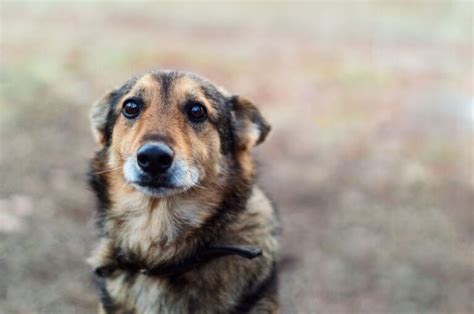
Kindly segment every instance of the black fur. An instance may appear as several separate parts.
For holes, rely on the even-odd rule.
[[[113,129],[117,116],[115,109],[116,106],[121,97],[122,97],[130,91],[135,84],[139,77],[134,77],[128,81],[122,86],[118,89],[113,91],[108,97],[109,105],[109,110],[107,115],[106,124],[104,131],[105,146],[107,147],[110,146],[111,142]]]
[[[255,287],[249,287],[243,295],[242,295],[240,300],[236,306],[233,313],[237,314],[240,313],[247,313],[251,311],[255,306],[259,300],[268,295],[275,294],[277,289],[277,269],[276,264],[273,264],[270,273],[267,278]]]
[[[162,73],[154,73],[153,76],[156,80],[157,82],[161,84],[161,90],[162,100],[165,104],[167,102],[172,85],[177,76],[179,75],[175,72],[166,72]]]
[[[108,292],[106,286],[105,276],[104,276],[96,272],[95,271],[93,279],[96,286],[99,292],[99,297],[101,301],[102,306],[106,314],[113,314],[118,312],[122,309],[115,303],[113,299]],[[129,285],[133,285],[136,278],[136,275],[132,273],[128,273],[124,278],[124,282]]]
[[[233,170],[233,173],[229,174],[227,185],[227,190],[224,194],[222,200],[212,216],[206,221],[202,227],[195,231],[191,238],[199,239],[202,245],[206,245],[218,239],[227,224],[236,219],[239,214],[245,210],[249,198],[251,194],[254,178],[245,179],[242,174],[242,166],[238,163],[237,159],[233,158],[233,166],[229,167]]]
[[[103,227],[106,216],[106,211],[110,208],[111,204],[109,193],[109,185],[106,176],[102,173],[106,167],[104,165],[107,149],[105,146],[101,151],[97,152],[94,158],[91,160],[89,169],[88,180],[89,185],[94,192],[96,196],[97,206],[97,225],[101,236],[105,236]]]
[[[224,156],[230,154],[235,155],[236,150],[235,149],[235,136],[233,130],[232,122],[231,120],[230,113],[226,113],[224,117],[223,117],[216,123],[216,127],[219,134],[221,145],[221,152]]]
[[[93,278],[94,278],[94,282],[99,292],[99,296],[103,308],[106,313],[110,314],[114,313],[117,309],[117,307],[114,303],[113,300],[108,292],[106,287],[106,283],[104,278],[95,274]]]
[[[255,125],[259,128],[260,134],[259,138],[258,138],[256,143],[257,145],[264,141],[269,132],[271,128],[270,126],[262,116],[256,107],[255,107],[246,100],[241,98],[241,97],[236,95],[231,97],[230,101],[232,108],[232,110],[240,115],[244,115]]]

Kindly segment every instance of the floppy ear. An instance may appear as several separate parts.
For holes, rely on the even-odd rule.
[[[248,100],[240,96],[234,96],[231,98],[232,104],[232,113],[234,130],[238,149],[243,150],[248,150],[261,143],[265,140],[271,128],[268,122],[263,117],[258,109]]]
[[[115,96],[116,96],[117,90],[112,90],[107,93],[98,101],[92,106],[89,116],[91,124],[92,131],[94,136],[97,143],[102,146],[106,143],[107,139],[107,121],[109,117],[109,112],[112,106],[111,104]]]

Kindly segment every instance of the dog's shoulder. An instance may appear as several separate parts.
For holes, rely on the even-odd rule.
[[[256,185],[252,189],[250,196],[247,203],[246,210],[242,212],[238,219],[229,225],[229,232],[238,234],[246,237],[251,236],[255,239],[276,235],[278,235],[280,228],[276,212],[276,210],[268,196]]]

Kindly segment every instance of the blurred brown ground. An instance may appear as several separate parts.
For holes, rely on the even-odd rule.
[[[438,2],[329,2],[285,4],[117,4],[22,4],[1,1],[0,188],[0,313],[94,313],[97,300],[85,261],[95,241],[93,198],[85,183],[86,162],[96,148],[90,135],[87,114],[90,104],[105,92],[135,74],[151,68],[176,68],[194,71],[256,101],[274,126],[271,139],[256,150],[263,185],[279,206],[284,227],[281,284],[282,313],[474,313],[473,203],[474,199],[473,159],[473,3],[468,1]]]

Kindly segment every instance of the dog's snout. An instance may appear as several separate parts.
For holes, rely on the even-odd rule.
[[[146,144],[142,146],[138,149],[137,156],[137,160],[138,164],[143,171],[150,174],[159,174],[164,172],[169,169],[173,162],[174,154],[170,147],[164,144],[161,143],[157,144]]]

